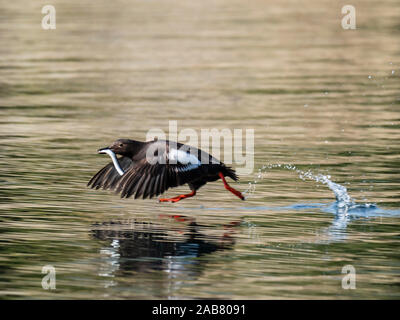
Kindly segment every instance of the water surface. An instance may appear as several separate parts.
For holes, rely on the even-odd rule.
[[[341,2],[337,1],[216,1],[52,1],[57,11],[57,29],[49,32],[41,29],[40,3],[17,0],[0,4],[0,299],[175,299],[214,298],[237,299],[377,299],[400,298],[399,274],[400,210],[399,192],[400,104],[399,1],[352,1],[357,10],[357,30],[341,29]],[[143,140],[149,128],[168,129],[168,120],[177,120],[179,128],[255,129],[255,170],[231,185],[246,191],[247,200],[243,203],[224,189],[220,181],[203,186],[196,197],[174,204],[145,200],[121,199],[113,193],[86,189],[86,183],[94,173],[109,161],[106,155],[96,155],[96,150],[121,137]],[[353,264],[357,273],[356,290],[342,289],[342,267]],[[42,290],[42,268],[47,264],[56,268],[56,290]],[[167,191],[169,197],[188,190],[186,186]]]

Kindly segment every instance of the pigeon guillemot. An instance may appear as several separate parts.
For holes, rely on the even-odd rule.
[[[224,177],[229,177],[236,181],[238,180],[235,171],[207,153],[199,149],[182,144],[165,140],[158,140],[143,142],[126,139],[118,139],[111,146],[97,150],[100,153],[106,153],[111,156],[112,162],[108,164],[93,176],[87,185],[96,189],[101,188],[114,190],[127,198],[135,194],[135,199],[140,197],[149,198],[161,194],[170,188],[188,184],[191,193],[177,196],[172,198],[164,198],[158,200],[161,202],[176,202],[195,195],[197,190],[206,183],[222,179],[225,188],[244,201],[242,193],[229,186]],[[122,155],[117,160],[115,154]]]

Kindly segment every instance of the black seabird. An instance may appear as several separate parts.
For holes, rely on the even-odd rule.
[[[128,197],[134,195],[135,199],[140,197],[151,198],[163,193],[170,188],[188,184],[192,193],[180,195],[172,198],[163,198],[158,200],[162,202],[176,202],[195,195],[197,190],[206,183],[222,179],[225,188],[244,201],[242,193],[229,186],[225,179],[227,176],[237,182],[238,178],[234,170],[202,150],[179,143],[166,140],[158,140],[143,142],[126,139],[118,139],[111,146],[97,150],[101,153],[106,153],[110,155],[113,161],[104,167],[92,177],[88,184],[92,188],[99,189],[99,188],[115,190],[117,193],[121,193],[121,198]],[[122,156],[117,159],[115,154]]]

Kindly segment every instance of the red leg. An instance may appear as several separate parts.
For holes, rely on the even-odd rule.
[[[160,213],[159,218],[171,218],[179,222],[193,221],[195,219],[181,215],[171,215],[161,214]]]
[[[219,171],[219,175],[222,180],[224,184],[224,187],[238,197],[242,200],[245,200],[244,195],[243,197],[242,193],[235,189],[229,186],[225,179],[224,175],[220,172]]]
[[[161,198],[160,197],[159,202],[177,202],[181,200],[189,197],[193,197],[196,193],[195,189],[194,191],[190,192],[192,193],[176,196],[178,197],[168,198]]]

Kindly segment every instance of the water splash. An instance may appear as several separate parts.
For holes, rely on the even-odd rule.
[[[299,173],[299,177],[303,180],[309,179],[327,185],[331,191],[333,191],[337,201],[337,205],[340,207],[347,207],[351,206],[355,204],[354,200],[351,198],[347,191],[347,188],[330,180],[332,176],[328,175],[324,175],[320,174],[316,175],[312,174],[311,171],[304,172],[300,170],[295,171]]]
[[[296,172],[303,181],[310,180],[326,185],[334,194],[336,199],[335,203],[306,203],[294,204],[282,207],[252,206],[241,207],[240,209],[251,210],[262,210],[275,211],[291,209],[296,210],[301,210],[318,209],[322,211],[335,214],[334,229],[345,229],[345,227],[351,217],[362,217],[367,218],[381,216],[385,216],[396,217],[400,216],[400,210],[379,208],[375,203],[358,203],[349,195],[346,187],[332,181],[330,175],[314,174],[311,170],[305,171],[298,169],[294,164],[269,164],[263,166],[259,169],[253,182],[249,182],[248,187],[243,193],[247,199],[251,198],[255,194],[257,184],[265,177],[264,173],[268,170],[279,168]],[[220,210],[223,208],[217,208]]]
[[[269,170],[277,168],[281,168],[289,170],[296,172],[303,181],[310,180],[326,185],[334,194],[337,202],[336,203],[337,210],[347,210],[358,206],[353,199],[349,195],[346,187],[337,183],[333,182],[330,175],[314,174],[311,170],[305,171],[298,169],[295,165],[291,164],[269,164],[267,165],[263,165],[258,171],[256,178],[253,182],[250,182],[248,188],[243,192],[246,196],[246,199],[251,197],[255,192],[257,183],[263,178],[263,173]],[[373,204],[369,204],[370,206]]]
[[[266,210],[270,211],[289,210],[301,210],[318,209],[322,211],[334,214],[334,218],[331,225],[321,231],[323,239],[317,241],[326,243],[343,241],[347,239],[347,226],[353,219],[380,217],[396,217],[400,216],[400,210],[391,210],[379,208],[376,204],[370,203],[358,203],[349,195],[346,187],[332,181],[330,175],[315,174],[310,170],[304,171],[291,164],[269,164],[261,167],[258,172],[254,181],[250,183],[248,189],[243,193],[247,194],[246,198],[252,197],[256,190],[256,186],[259,181],[263,179],[265,171],[273,169],[280,168],[296,172],[302,181],[311,180],[325,185],[335,194],[336,202],[332,203],[317,203],[297,204],[281,207],[267,207],[263,206],[253,207],[246,207],[241,209],[256,210]]]

